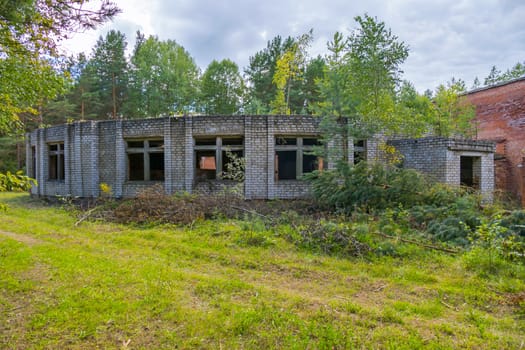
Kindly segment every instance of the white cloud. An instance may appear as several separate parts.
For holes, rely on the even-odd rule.
[[[203,69],[214,59],[230,58],[238,63],[241,68],[247,65],[249,57],[266,46],[266,42],[276,36],[297,36],[313,28],[315,39],[311,51],[312,56],[326,52],[326,42],[331,39],[335,31],[347,32],[356,26],[353,18],[366,12],[385,22],[399,38],[410,46],[410,55],[404,66],[405,78],[413,82],[418,90],[433,89],[439,84],[448,81],[452,76],[465,79],[469,85],[476,76],[483,80],[493,64],[504,70],[525,59],[525,27],[522,22],[525,17],[525,4],[520,0],[441,0],[431,1],[409,0],[373,0],[358,3],[345,0],[330,0],[322,2],[312,0],[266,1],[244,0],[217,1],[201,0],[152,0],[148,1],[128,0],[116,0],[123,11],[115,21],[94,32],[76,36],[67,46],[69,50],[90,52],[99,35],[113,28],[123,31],[127,36],[130,48],[134,46],[135,31],[140,30],[147,35],[154,34],[163,39],[173,39],[185,47]]]

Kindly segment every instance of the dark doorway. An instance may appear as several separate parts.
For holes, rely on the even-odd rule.
[[[481,162],[480,157],[466,156],[460,156],[460,183],[461,185],[470,187],[475,189],[479,189],[480,182],[481,168],[480,166]]]

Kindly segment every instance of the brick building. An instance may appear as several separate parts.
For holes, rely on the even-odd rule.
[[[247,199],[297,198],[306,195],[309,190],[308,184],[301,179],[302,175],[317,169],[328,168],[334,165],[315,157],[311,151],[320,142],[319,118],[310,116],[187,116],[137,120],[86,121],[38,129],[26,135],[27,174],[37,179],[39,184],[32,189],[33,195],[95,197],[100,195],[100,183],[111,185],[114,197],[133,197],[139,191],[154,184],[162,183],[167,193],[182,191],[193,192],[200,189],[213,190],[225,183],[221,176],[233,154],[244,157],[246,163],[244,177],[244,194]],[[479,188],[487,199],[491,198],[493,187],[493,144],[473,141],[456,141],[441,139],[422,139],[422,141],[398,140],[397,144],[405,155],[405,165],[433,175],[436,180],[456,185],[463,183]],[[361,159],[379,159],[378,140],[350,140],[348,144],[348,161],[352,163]],[[338,148],[335,141],[329,147]]]
[[[525,206],[525,76],[511,81],[493,86],[477,89],[467,93],[467,98],[476,108],[476,116],[475,120],[478,139],[491,140],[496,143],[495,168],[496,188],[512,194],[520,200],[522,205]]]

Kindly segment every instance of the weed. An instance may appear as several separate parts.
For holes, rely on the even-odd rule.
[[[349,223],[334,219],[321,222],[300,216],[291,223],[277,223],[255,214],[233,219],[216,218],[199,220],[187,226],[160,225],[132,226],[96,221],[84,221],[82,225],[74,226],[77,219],[61,209],[30,200],[27,194],[1,193],[0,198],[12,206],[0,219],[0,287],[5,293],[0,294],[0,348],[120,348],[125,344],[129,348],[317,349],[372,348],[412,349],[425,348],[482,348],[515,349],[521,346],[525,324],[522,315],[525,272],[517,268],[488,278],[464,269],[463,257],[447,255],[391,240],[400,257],[366,255],[365,259],[346,259],[339,249],[346,249],[345,240],[360,239],[373,249],[379,240],[368,232],[377,230],[378,219]],[[239,244],[239,238],[262,235],[274,244]],[[302,230],[308,231],[312,249],[298,249],[282,238],[288,237],[293,244],[303,242]],[[322,248],[312,237],[329,237],[329,246]],[[39,240],[39,245],[13,239],[22,235]],[[272,210],[282,210],[282,202],[271,202]]]
[[[317,221],[307,225],[303,225],[299,227],[298,234],[293,238],[297,239],[294,243],[299,246],[305,248],[325,254],[348,256],[363,256],[370,252],[370,247],[366,244],[359,241],[355,235],[347,225],[326,221]]]

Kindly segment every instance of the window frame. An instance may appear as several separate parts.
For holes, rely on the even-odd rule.
[[[274,181],[292,181],[299,180],[306,174],[311,172],[304,172],[304,157],[307,156],[312,155],[311,153],[316,147],[321,146],[320,139],[321,141],[320,135],[303,135],[299,136],[293,135],[276,135],[274,145],[274,160],[275,172]],[[279,178],[279,160],[278,153],[281,152],[295,152],[295,178]],[[326,167],[322,157],[316,156],[318,162],[319,162],[322,170]],[[314,139],[317,141],[313,144],[305,144],[305,139]],[[288,144],[280,144],[278,140],[283,140],[285,143],[287,139],[292,142]],[[320,170],[318,166],[318,170]]]
[[[52,181],[61,182],[65,181],[65,149],[64,142],[52,142],[47,144],[48,150],[48,181]],[[56,159],[56,161],[52,161],[52,157]],[[56,149],[52,148],[56,145]]]
[[[243,158],[245,154],[245,140],[243,135],[222,135],[220,136],[195,136],[193,140],[194,144],[193,148],[194,152],[194,167],[195,173],[194,177],[196,181],[203,180],[220,180],[224,172],[224,152],[229,151],[235,153],[240,153]],[[214,152],[215,164],[215,169],[205,169],[199,168],[201,157],[210,157],[212,152]],[[232,140],[238,140],[239,142],[231,144]],[[216,139],[213,144],[212,139]],[[224,145],[226,140],[228,144]],[[214,174],[211,172],[215,170]]]
[[[353,164],[355,165],[363,161],[367,161],[367,155],[368,143],[366,139],[354,139],[353,144]]]
[[[152,181],[161,182],[165,181],[165,144],[163,138],[152,137],[152,138],[126,139],[126,154],[127,170],[126,179],[131,182]],[[132,172],[130,159],[130,155],[136,155],[141,153],[142,157],[142,179],[132,179]],[[162,179],[152,179],[152,170],[153,172],[151,157],[152,154],[162,154]],[[130,146],[131,143],[138,143],[142,141],[142,147]],[[149,144],[153,142],[161,142],[160,146],[153,146]]]

